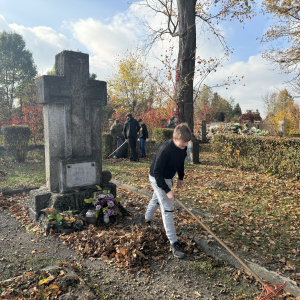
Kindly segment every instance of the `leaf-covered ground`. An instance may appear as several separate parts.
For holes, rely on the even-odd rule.
[[[180,236],[180,240],[188,254],[187,259],[183,260],[174,259],[169,249],[161,222],[160,213],[155,216],[153,226],[140,228],[134,226],[135,215],[144,212],[147,199],[119,188],[118,193],[132,215],[113,224],[103,224],[97,228],[90,226],[82,231],[66,236],[57,234],[49,236],[28,218],[28,194],[2,197],[0,193],[0,207],[7,208],[0,212],[0,264],[0,282],[11,277],[20,276],[9,282],[0,285],[0,299],[15,299],[68,299],[66,294],[78,296],[79,291],[83,290],[83,281],[91,289],[98,299],[202,299],[252,299],[261,292],[261,288],[251,275],[233,268],[224,261],[214,259],[195,246],[190,236],[184,234]],[[77,276],[70,278],[68,274],[40,271],[41,267],[56,265],[58,261],[60,266],[68,264],[76,269]],[[175,217],[177,223],[192,223],[187,214],[176,210]],[[288,293],[284,293],[281,299],[295,299]],[[88,297],[73,297],[72,299],[93,299]],[[70,283],[64,288],[64,279]],[[10,212],[13,217],[9,216],[6,212]]]
[[[186,166],[185,172],[184,187],[180,190],[174,190],[180,199],[192,206],[213,215],[213,219],[206,222],[215,233],[233,247],[248,252],[257,253],[265,258],[266,262],[271,264],[278,263],[286,264],[286,269],[296,270],[300,263],[300,182],[294,180],[286,181],[253,172],[247,172],[237,169],[225,168],[216,164],[210,151],[209,145],[204,145],[200,154],[200,160],[203,164]],[[152,157],[142,159],[140,163],[133,163],[123,159],[113,160],[105,160],[103,168],[111,171],[114,178],[128,184],[133,185],[141,189],[152,190],[148,179],[149,169]],[[217,181],[222,185],[217,188],[206,187],[207,183]],[[195,224],[190,230],[201,233],[201,228]]]

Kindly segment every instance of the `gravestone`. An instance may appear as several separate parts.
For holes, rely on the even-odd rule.
[[[199,145],[200,141],[196,139],[194,135],[192,135],[192,137],[191,141],[189,141],[187,148],[187,156],[185,160],[185,163],[188,164],[199,164]]]
[[[207,143],[207,122],[206,120],[202,120],[201,125],[201,142],[203,143]]]
[[[279,122],[279,129],[278,127],[279,136],[283,137],[286,136],[287,124],[287,120],[284,119],[280,119]]]
[[[45,75],[37,78],[37,97],[38,103],[43,105],[45,152],[46,186],[30,193],[30,217],[37,221],[40,215],[40,210],[46,207],[54,207],[65,211],[69,208],[81,210],[86,206],[84,199],[90,197],[95,190],[95,185],[104,186],[101,180],[102,170],[102,149],[101,126],[101,107],[107,104],[107,82],[89,79],[89,55],[84,53],[69,51],[64,51],[56,55],[55,60],[56,76]],[[106,187],[113,184],[105,183]],[[112,190],[116,189],[111,185]]]

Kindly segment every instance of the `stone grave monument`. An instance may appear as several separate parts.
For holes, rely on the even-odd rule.
[[[111,175],[108,171],[102,172],[101,111],[101,107],[107,105],[107,82],[89,79],[89,55],[84,53],[69,51],[64,51],[56,55],[55,60],[56,76],[45,75],[37,78],[37,102],[43,105],[45,152],[46,186],[30,192],[30,215],[33,220],[39,221],[41,208],[52,207],[62,210],[84,210],[87,204],[83,200],[91,197],[96,189],[95,185],[99,185],[103,188],[110,189],[112,194],[116,195],[116,186],[109,182]]]
[[[279,122],[279,129],[278,127],[279,136],[284,137],[286,136],[287,128],[287,120],[283,119],[280,119]]]
[[[188,164],[199,164],[199,150],[200,152],[199,140],[196,139],[194,135],[192,135],[192,140],[188,143],[187,150],[187,156],[185,160],[185,163]]]

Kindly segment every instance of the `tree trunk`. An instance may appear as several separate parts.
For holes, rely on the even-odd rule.
[[[175,92],[175,100],[178,106],[178,115],[179,123],[187,122],[192,132],[194,131],[194,122],[193,118],[194,113],[193,104],[193,83],[195,66],[196,38],[195,13],[196,0],[177,0],[179,25],[179,47],[177,67],[178,79]]]

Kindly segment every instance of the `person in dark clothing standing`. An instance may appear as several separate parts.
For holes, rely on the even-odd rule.
[[[120,123],[118,119],[117,119],[113,121],[115,122],[114,123],[112,127],[111,125],[110,132],[113,138],[113,150],[114,152],[117,148],[117,142],[118,138],[124,139],[123,138],[123,127]],[[116,158],[116,156],[113,157]]]
[[[147,128],[145,124],[142,120],[143,119],[139,119],[138,122],[140,126],[139,135],[138,135],[140,142],[141,158],[146,158],[145,145],[146,140],[148,140],[148,133]]]
[[[184,258],[185,254],[178,242],[177,239],[173,216],[173,202],[175,199],[175,194],[171,189],[173,185],[175,173],[178,173],[177,188],[181,188],[183,184],[184,172],[184,162],[187,155],[187,145],[191,139],[192,135],[187,123],[183,123],[174,128],[173,138],[164,142],[159,146],[151,164],[150,169],[149,179],[154,191],[152,198],[149,203],[147,209],[146,214],[140,217],[140,222],[142,225],[149,224],[154,215],[155,211],[160,207],[163,222],[166,234],[170,242],[173,255],[178,258]]]
[[[130,146],[131,151],[131,155],[130,160],[132,161],[139,162],[136,150],[137,134],[140,128],[139,124],[132,116],[132,114],[127,114],[127,119],[124,125],[123,131],[125,139],[126,140],[127,140]]]

